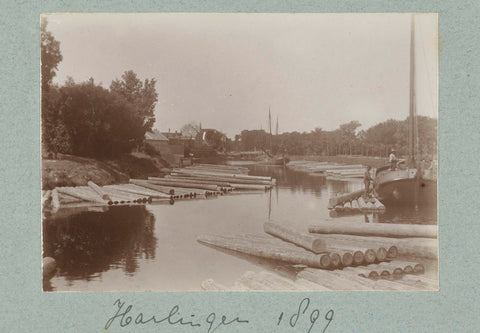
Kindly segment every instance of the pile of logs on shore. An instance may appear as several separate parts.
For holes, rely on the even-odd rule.
[[[270,177],[254,176],[248,175],[248,168],[235,166],[201,164],[180,169],[176,169],[164,178],[156,177],[148,177],[148,179],[130,179],[129,184],[99,186],[89,180],[87,186],[67,187],[60,187],[44,192],[42,196],[42,206],[54,212],[61,208],[75,208],[81,206],[97,206],[128,205],[152,203],[161,203],[172,204],[179,199],[188,199],[214,197],[221,195],[243,193],[257,193],[269,190],[275,184],[275,180]]]
[[[202,289],[207,290],[400,290],[409,291],[438,289],[438,280],[423,276],[426,270],[424,263],[410,260],[438,259],[438,244],[436,238],[437,233],[436,226],[421,226],[415,225],[342,223],[310,226],[307,232],[275,223],[264,223],[265,234],[215,235],[204,235],[197,238],[200,243],[253,256],[277,261],[297,268],[297,273],[287,278],[264,272],[258,274],[251,272],[245,273],[233,286],[228,288],[209,279],[202,283]]]

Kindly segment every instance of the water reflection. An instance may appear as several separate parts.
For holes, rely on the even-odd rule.
[[[293,193],[299,192],[306,193],[310,192],[315,194],[317,196],[321,196],[323,191],[325,191],[326,177],[322,176],[315,176],[305,173],[294,171],[284,167],[276,166],[254,165],[250,165],[247,167],[251,170],[250,175],[263,176],[270,176],[276,179],[277,183],[277,192],[279,188],[288,188]]]
[[[53,217],[43,222],[43,232],[44,255],[55,258],[60,275],[64,276],[68,280],[82,279],[87,281],[100,273],[113,268],[120,268],[128,275],[134,275],[138,267],[138,259],[154,259],[157,240],[154,234],[155,218],[144,206],[134,206],[132,207],[113,207],[105,212],[83,212],[68,216]],[[47,280],[44,286],[46,290],[52,290]]]

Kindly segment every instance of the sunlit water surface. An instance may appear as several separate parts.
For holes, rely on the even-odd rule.
[[[277,179],[277,186],[271,191],[254,194],[230,195],[207,199],[177,201],[174,205],[154,205],[127,207],[112,207],[104,212],[89,212],[60,214],[46,219],[43,224],[44,256],[55,257],[58,267],[57,275],[44,282],[44,290],[55,291],[179,291],[200,290],[200,285],[203,280],[210,278],[229,287],[247,270],[259,272],[282,264],[237,255],[231,252],[218,250],[198,243],[197,236],[204,234],[218,234],[263,233],[263,224],[270,220],[304,230],[310,225],[327,221],[344,222],[436,224],[436,207],[418,209],[406,208],[388,208],[384,214],[361,214],[331,217],[327,208],[328,198],[337,193],[346,193],[362,188],[362,180],[340,181],[328,180],[322,177],[286,170],[280,167],[250,166],[252,175],[271,175]]]

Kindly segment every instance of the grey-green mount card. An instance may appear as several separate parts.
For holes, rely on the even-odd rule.
[[[478,115],[478,4],[471,2],[346,1],[260,2],[44,1],[30,4],[7,1],[1,5],[2,67],[2,209],[0,288],[3,302],[0,326],[6,332],[398,332],[477,331],[478,230],[474,205],[478,198]]]

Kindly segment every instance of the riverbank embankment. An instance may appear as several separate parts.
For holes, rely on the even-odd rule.
[[[124,155],[115,159],[106,160],[101,160],[70,155],[58,154],[57,159],[42,159],[42,190],[50,190],[56,187],[69,186],[86,186],[89,180],[100,186],[123,183],[128,183],[129,178],[146,178],[150,176],[158,176],[163,173],[170,171],[166,162],[159,158],[150,156],[142,153],[134,153]]]

